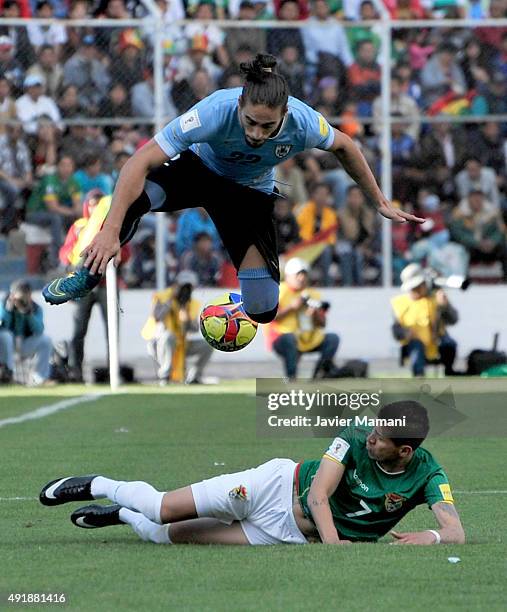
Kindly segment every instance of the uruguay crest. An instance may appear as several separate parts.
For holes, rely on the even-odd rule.
[[[276,144],[274,151],[277,158],[283,158],[287,156],[291,150],[293,146],[292,144],[278,144],[277,146]]]

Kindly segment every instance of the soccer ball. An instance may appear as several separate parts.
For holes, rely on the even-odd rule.
[[[200,329],[205,340],[215,349],[226,352],[238,351],[248,345],[256,335],[258,324],[247,316],[242,304],[241,295],[234,293],[226,293],[205,306],[200,315]]]

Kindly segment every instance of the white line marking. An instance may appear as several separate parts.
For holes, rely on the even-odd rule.
[[[63,400],[59,402],[38,408],[32,411],[13,417],[0,420],[0,428],[8,425],[22,423],[30,420],[34,420],[42,418],[83,403],[94,401],[102,397],[102,394],[91,394]]]

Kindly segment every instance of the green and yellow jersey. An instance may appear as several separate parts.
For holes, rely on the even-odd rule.
[[[429,507],[438,502],[454,503],[447,476],[442,468],[427,450],[420,447],[415,451],[412,459],[404,471],[397,473],[389,473],[383,470],[377,462],[369,457],[366,447],[366,439],[373,428],[347,428],[333,442],[324,455],[325,459],[338,462],[345,466],[345,472],[336,490],[329,500],[330,507],[335,525],[341,537],[352,540],[375,541],[390,531],[407,513],[418,505],[426,503]],[[309,519],[313,520],[307,503],[307,499],[311,484],[320,464],[320,460],[300,462],[296,472],[297,490],[304,513]]]

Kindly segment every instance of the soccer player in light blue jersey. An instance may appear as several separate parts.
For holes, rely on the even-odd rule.
[[[44,298],[51,304],[58,304],[84,296],[98,284],[109,260],[117,255],[121,245],[132,239],[142,215],[150,211],[172,212],[184,208],[203,206],[211,217],[238,272],[245,311],[258,323],[267,323],[274,319],[278,306],[278,287],[280,278],[274,225],[272,212],[276,193],[274,185],[274,166],[301,151],[316,148],[333,152],[381,215],[396,222],[420,222],[424,220],[392,207],[380,190],[361,152],[348,136],[331,127],[324,117],[301,101],[290,96],[285,78],[275,72],[276,59],[269,55],[257,55],[253,61],[240,66],[246,78],[243,88],[217,91],[198,103],[183,115],[175,119],[130,158],[122,169],[113,196],[111,208],[101,230],[83,252],[83,266],[69,276],[56,279],[43,289]]]

